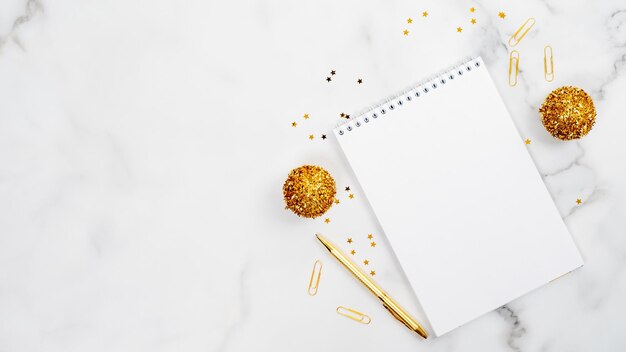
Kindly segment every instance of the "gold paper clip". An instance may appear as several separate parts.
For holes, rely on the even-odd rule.
[[[355,321],[365,324],[369,324],[371,322],[371,318],[367,315],[353,309],[342,306],[338,306],[336,310],[337,313]]]
[[[314,264],[310,279],[308,290],[308,295],[313,296],[317,294],[319,284],[321,276],[322,266],[323,266],[321,261],[320,260],[316,260]]]
[[[553,81],[554,77],[554,68],[553,55],[553,51],[551,46],[548,45],[544,47],[544,77],[546,81],[551,82]],[[548,58],[549,60],[549,68],[548,65]]]
[[[512,47],[516,46],[523,38],[535,24],[535,19],[531,17],[531,18],[527,19],[522,26],[518,28],[516,32],[511,36],[508,43]]]
[[[514,50],[510,53],[509,68],[509,75],[508,82],[510,86],[514,86],[517,84],[517,80],[519,71],[519,62],[520,56],[518,51]],[[513,72],[513,67],[514,69],[514,75]]]

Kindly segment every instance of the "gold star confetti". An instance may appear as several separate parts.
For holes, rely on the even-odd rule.
[[[429,12],[426,11],[422,12],[422,16],[425,17],[429,16],[428,15],[428,13]]]
[[[346,114],[342,112],[341,114],[340,112],[340,118],[345,118]]]
[[[310,134],[312,135],[309,135],[309,139],[312,140],[314,139],[314,135]]]
[[[297,125],[298,124],[294,121],[294,123],[293,121],[291,125],[293,126],[291,127],[296,127]]]
[[[373,276],[377,275],[376,274],[376,273],[373,269],[371,272],[370,270],[370,275]]]
[[[408,18],[407,21],[408,24],[411,24],[413,22],[412,18]]]
[[[579,206],[582,202],[582,201],[579,197],[576,201],[576,202]]]
[[[362,84],[363,82],[363,80],[359,78],[357,81],[358,84]]]
[[[461,28],[463,27],[457,27],[456,31],[460,33],[461,33],[463,29]]]
[[[351,250],[350,254],[351,253],[353,255],[357,254],[356,253],[356,251],[355,250]]]
[[[476,24],[476,19],[474,18],[472,18],[470,22],[472,23],[470,24]]]
[[[364,265],[369,265],[369,260],[366,259],[363,261]]]
[[[498,15],[501,19],[504,19],[506,16],[507,15],[503,12],[499,12]]]
[[[370,245],[371,247],[375,247],[376,246],[376,242],[371,242]]]
[[[326,222],[324,223],[328,223],[326,224],[330,223],[330,219],[328,218],[327,217],[324,221]]]
[[[304,119],[308,119],[309,118],[309,114],[306,114],[306,112],[303,116]]]
[[[475,8],[473,7],[472,7],[468,10],[473,13],[474,11],[475,13]]]
[[[367,238],[370,239],[374,238],[373,237],[373,235],[372,234],[368,234]]]
[[[349,198],[352,199],[354,198],[354,194],[349,194]]]
[[[339,199],[335,199],[334,203],[335,201],[335,204],[339,204],[340,203]]]
[[[348,185],[346,188],[345,186],[345,191],[349,192],[350,191],[350,187]]]
[[[347,243],[352,243],[353,242],[352,238],[348,238],[347,241]]]
[[[526,139],[525,142],[526,146],[527,145],[531,144],[531,140],[530,139]]]
[[[409,31],[405,29],[403,32],[403,33],[406,37],[407,35],[408,37]]]

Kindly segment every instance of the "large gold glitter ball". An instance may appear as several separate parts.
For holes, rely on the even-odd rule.
[[[329,172],[319,166],[303,165],[291,171],[288,176],[283,186],[283,195],[286,203],[286,207],[299,216],[310,218],[314,218],[322,215],[331,207],[335,199],[336,191],[336,187],[335,182]]]
[[[592,99],[583,89],[571,86],[563,86],[551,92],[547,97],[539,110],[542,116],[542,122],[546,130],[553,136],[562,140],[571,140],[580,138],[586,135],[592,128],[595,122],[596,114],[596,110]]]

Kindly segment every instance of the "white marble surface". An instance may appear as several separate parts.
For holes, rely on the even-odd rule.
[[[603,1],[556,0],[502,1],[221,1],[126,0],[94,1],[3,0],[0,4],[0,351],[324,351],[328,350],[393,351],[620,351],[626,349],[626,140],[622,137],[626,128],[626,4],[623,0]],[[339,112],[355,112],[433,71],[474,53],[483,56],[523,137],[532,139],[529,150],[587,263],[583,268],[442,337],[423,341],[400,325],[313,240],[317,230],[342,243],[353,236],[358,259],[370,258],[377,280],[415,316],[424,317],[334,140],[319,138],[339,122]],[[327,213],[332,222],[302,220],[283,209],[281,186],[290,168],[313,162],[329,169],[340,187],[352,186],[356,199],[339,190],[341,203]],[[581,86],[594,97],[599,116],[594,130],[580,141],[563,143],[550,137],[540,124],[537,109],[550,89],[569,84]],[[508,36],[530,15],[538,22],[518,47],[522,57],[520,85],[512,89],[506,85]],[[555,49],[556,80],[549,84],[542,79],[542,47],[548,43]],[[309,271],[317,257],[325,263],[319,294],[311,299],[306,293]],[[368,327],[340,317],[333,311],[338,304],[358,308],[373,316]],[[366,233],[375,234],[378,247],[368,247]],[[471,6],[476,8],[477,25],[469,25]],[[324,80],[332,68],[338,72],[330,84]]]

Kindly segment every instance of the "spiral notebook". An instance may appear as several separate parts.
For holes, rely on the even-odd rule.
[[[507,303],[522,295],[583,265],[583,261],[555,206],[480,57],[466,61],[429,79],[338,126],[334,133],[405,273],[436,335],[441,335]]]

